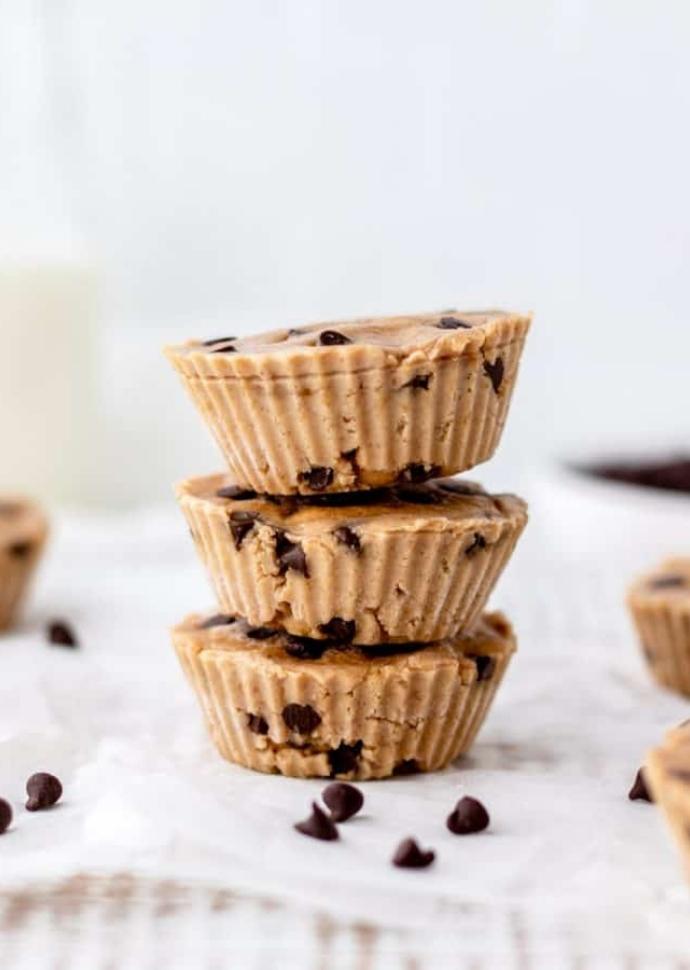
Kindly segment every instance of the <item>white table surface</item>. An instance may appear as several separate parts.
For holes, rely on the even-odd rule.
[[[690,902],[670,840],[655,807],[627,801],[627,791],[645,750],[688,713],[689,703],[654,687],[643,669],[622,603],[627,564],[598,554],[588,563],[573,564],[535,518],[493,601],[511,615],[520,635],[520,650],[473,754],[445,773],[364,784],[364,815],[342,827],[340,843],[309,841],[291,830],[324,785],[251,773],[223,763],[211,747],[169,645],[167,627],[184,613],[210,604],[209,590],[180,517],[170,508],[109,516],[68,516],[60,519],[23,626],[0,643],[0,794],[15,803],[16,825],[0,842],[0,955],[3,967],[116,968],[315,968],[495,970],[500,967],[593,970],[604,968],[690,970]],[[454,838],[444,829],[445,816],[463,792],[482,798],[492,814],[491,832],[471,838]],[[35,770],[53,770],[65,781],[65,801],[53,812],[28,815],[21,807],[24,780]],[[388,861],[398,839],[410,833],[437,850],[437,863],[426,871],[395,870]],[[83,643],[77,652],[45,644],[43,623],[56,615],[73,622]]]

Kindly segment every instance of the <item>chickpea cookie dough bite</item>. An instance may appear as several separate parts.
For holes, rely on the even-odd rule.
[[[661,685],[690,697],[690,558],[677,558],[668,560],[653,571],[639,578],[632,586],[628,595],[628,604],[641,641],[642,649],[653,676]]]
[[[270,497],[233,485],[225,475],[184,480],[176,492],[199,553],[208,570],[222,611],[243,616],[252,624],[279,627],[292,634],[327,639],[333,637],[358,643],[435,641],[471,627],[480,614],[527,521],[526,503],[513,495],[489,495],[477,485],[460,480],[443,479],[419,485],[401,485],[355,493]]]
[[[680,849],[686,876],[690,882],[690,721],[687,721],[678,728],[669,732],[662,745],[651,752],[647,762],[647,775],[654,798],[662,810]]]
[[[38,506],[28,499],[16,496],[0,496],[0,630],[7,630],[15,622],[36,567],[40,559],[48,532],[47,520]]]
[[[450,310],[439,313],[364,319],[272,331],[249,338],[219,337],[166,348],[166,354],[223,451],[233,482],[261,493],[278,494],[336,492],[422,481],[463,471],[491,457],[501,437],[531,317],[502,311],[466,312]]]
[[[173,642],[183,668],[196,693],[214,744],[225,759],[256,770],[293,776],[368,779],[443,768],[470,747],[488,711],[517,643],[510,624],[500,613],[485,614],[471,635],[451,637],[432,644],[357,646],[337,640],[312,640],[250,625],[244,620],[223,614],[208,617],[190,616],[172,631]]]

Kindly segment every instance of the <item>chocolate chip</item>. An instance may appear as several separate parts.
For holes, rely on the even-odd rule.
[[[429,488],[424,486],[417,487],[395,486],[395,495],[402,501],[413,504],[428,505],[438,504],[441,501],[440,496]]]
[[[359,761],[359,757],[364,743],[360,740],[351,745],[341,742],[338,748],[332,749],[328,752],[328,759],[331,770],[331,776],[335,776],[350,773],[356,769]]]
[[[265,626],[258,627],[250,627],[246,629],[245,633],[248,638],[261,641],[269,639],[277,635],[279,631]]]
[[[294,828],[300,833],[313,838],[329,841],[336,840],[340,837],[335,824],[316,803],[312,803],[312,813],[310,817],[301,822],[295,824]]]
[[[477,833],[487,828],[490,822],[489,815],[482,803],[472,797],[464,796],[457,804],[454,810],[447,818],[447,828],[454,834],[461,835]]]
[[[230,531],[233,537],[235,548],[240,551],[245,538],[252,530],[259,517],[257,513],[245,511],[232,511],[229,517],[229,525]]]
[[[319,334],[318,343],[324,346],[352,344],[352,340],[340,332],[333,330],[326,330]]]
[[[212,348],[211,352],[215,354],[220,353],[237,353],[237,348],[231,344],[226,345],[218,346]]]
[[[36,811],[51,807],[59,800],[63,792],[62,784],[56,776],[48,773],[41,772],[33,775],[27,780],[26,791],[29,797],[26,804],[27,811]]]
[[[9,827],[12,821],[13,815],[13,811],[11,805],[4,799],[0,798],[0,835],[4,833]]]
[[[631,801],[641,800],[653,803],[654,799],[649,790],[646,781],[644,769],[640,768],[637,773],[633,784],[629,792],[628,796]]]
[[[321,794],[324,802],[331,812],[331,817],[334,822],[341,823],[347,821],[360,811],[364,803],[364,797],[359,789],[352,785],[341,782],[336,782],[327,786]]]
[[[302,547],[299,543],[291,541],[284,532],[276,531],[276,557],[278,562],[280,575],[284,575],[289,568],[301,574],[306,578],[309,578],[309,574],[305,555]]]
[[[684,769],[674,768],[669,771],[670,776],[676,779],[684,782],[690,784],[690,770]]]
[[[432,864],[435,858],[434,850],[422,851],[416,841],[412,837],[402,841],[399,845],[393,857],[392,862],[396,867],[411,868],[425,868]]]
[[[216,345],[221,344],[230,343],[238,338],[234,336],[226,337],[214,338],[207,340],[203,341],[203,346],[212,347]]]
[[[354,530],[346,526],[341,526],[334,530],[334,534],[338,542],[342,544],[356,552],[361,551],[361,545],[359,537]]]
[[[33,547],[31,542],[17,542],[10,545],[8,549],[10,556],[14,558],[27,558]]]
[[[498,393],[504,377],[504,365],[501,357],[497,357],[493,364],[486,360],[483,362],[483,369],[485,373],[490,379],[494,392]]]
[[[220,498],[230,499],[239,501],[255,499],[257,497],[257,493],[253,490],[244,488],[236,485],[231,485],[220,488],[216,492],[216,496]]]
[[[473,541],[472,542],[465,551],[466,556],[471,557],[478,551],[486,548],[487,544],[486,540],[480,533],[474,533]]]
[[[423,463],[413,462],[404,467],[400,472],[398,476],[398,481],[404,484],[411,483],[415,484],[423,482],[438,475],[441,472],[439,466],[433,465],[427,465]]]
[[[332,618],[328,622],[319,625],[318,629],[324,636],[335,641],[343,643],[351,643],[354,638],[356,631],[356,625],[354,620],[345,620],[337,616]]]
[[[69,625],[63,621],[52,621],[47,628],[47,635],[48,641],[52,644],[71,647],[76,647],[79,645],[76,635]]]
[[[462,329],[471,329],[471,324],[468,323],[456,317],[450,316],[442,316],[436,326],[441,329],[449,330]]]
[[[323,654],[331,645],[328,640],[321,640],[312,638],[290,635],[287,639],[284,648],[287,654],[295,659],[310,660],[317,660],[321,658]]]
[[[282,716],[284,721],[289,730],[305,735],[312,733],[318,726],[321,722],[321,716],[309,705],[302,705],[295,703],[290,703],[283,709]]]
[[[258,735],[266,735],[269,729],[269,725],[263,716],[251,713],[247,715],[248,720],[247,723],[250,731]]]
[[[668,576],[659,577],[651,580],[649,584],[652,589],[678,588],[687,586],[687,581],[686,577],[679,575],[666,575]]]
[[[496,662],[494,658],[486,655],[477,655],[467,654],[468,659],[473,660],[476,666],[477,672],[477,682],[481,682],[490,680],[496,668]]]
[[[429,390],[429,384],[432,377],[431,373],[416,375],[409,381],[402,385],[402,388],[420,389]]]
[[[404,759],[396,764],[392,772],[393,776],[406,776],[419,773],[420,769],[418,763],[415,759]]]
[[[199,629],[208,629],[220,626],[235,624],[235,617],[228,614],[216,614],[207,618],[199,625]]]
[[[300,481],[305,482],[315,491],[322,491],[328,487],[332,482],[334,477],[334,472],[332,468],[324,466],[312,466],[309,471],[300,473],[298,477]]]

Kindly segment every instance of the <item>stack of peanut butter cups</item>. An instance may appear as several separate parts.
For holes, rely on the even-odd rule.
[[[443,768],[471,747],[517,645],[511,626],[503,615],[482,610],[527,521],[526,506],[516,495],[490,495],[477,484],[453,476],[492,457],[505,422],[530,317],[509,312],[449,312],[316,325],[269,332],[250,338],[221,337],[167,348],[166,353],[223,451],[228,472],[180,482],[176,494],[219,601],[216,614],[189,616],[172,631],[175,650],[201,704],[213,741],[224,758],[252,769],[300,777],[374,778]]]

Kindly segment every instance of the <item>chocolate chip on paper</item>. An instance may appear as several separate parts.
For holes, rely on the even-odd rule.
[[[51,807],[59,801],[63,792],[62,784],[56,776],[45,772],[40,772],[31,776],[26,783],[26,790],[28,797],[26,804],[27,810],[32,811],[42,810]]]
[[[469,796],[464,796],[457,804],[447,819],[447,827],[453,834],[460,835],[474,834],[486,829],[490,822],[489,814],[481,802]]]
[[[49,622],[47,629],[47,639],[51,644],[75,648],[79,646],[78,638],[72,628],[65,621],[59,620]]]
[[[333,820],[314,802],[312,805],[312,813],[310,817],[301,822],[296,823],[294,827],[297,831],[304,835],[321,840],[330,841],[339,839],[339,834],[336,826]]]
[[[414,838],[406,838],[398,846],[392,860],[393,866],[404,868],[425,868],[431,865],[435,858],[435,852],[432,850],[421,850],[418,844]]]
[[[354,786],[343,782],[334,782],[325,788],[322,794],[323,801],[330,810],[332,820],[338,823],[344,822],[351,818],[360,811],[364,803],[364,797],[361,791]]]

